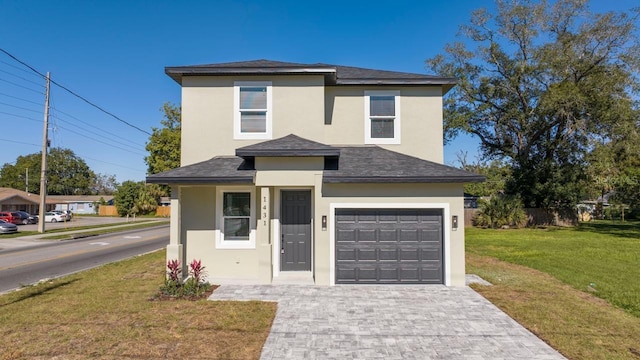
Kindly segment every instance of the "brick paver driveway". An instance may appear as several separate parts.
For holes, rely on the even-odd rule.
[[[269,336],[263,348],[261,359],[545,359],[565,359],[561,355],[470,288],[450,288],[438,285],[416,286],[381,286],[371,285],[326,287],[297,285],[222,285],[213,294],[210,300],[258,300],[278,302],[278,311]]]

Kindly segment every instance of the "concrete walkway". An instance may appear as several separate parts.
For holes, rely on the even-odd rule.
[[[278,302],[278,310],[269,336],[263,348],[261,359],[493,359],[565,359],[561,355],[470,288],[450,288],[438,285],[416,286],[378,286],[372,285],[327,287],[298,285],[222,285],[212,295],[209,300],[257,300]]]

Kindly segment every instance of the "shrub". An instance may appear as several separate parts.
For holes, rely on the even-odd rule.
[[[481,201],[480,210],[475,219],[475,225],[483,227],[497,228],[508,227],[522,227],[526,222],[527,216],[524,210],[522,202],[520,198],[516,196],[497,195],[492,197],[489,201]]]
[[[163,284],[160,288],[160,295],[173,298],[189,298],[200,297],[207,293],[212,287],[208,282],[205,282],[203,278],[205,274],[204,269],[205,269],[200,260],[193,260],[189,265],[189,277],[184,281],[180,278],[181,270],[179,260],[169,260],[167,263],[167,276]]]

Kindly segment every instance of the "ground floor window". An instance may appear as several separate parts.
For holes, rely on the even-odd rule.
[[[252,224],[255,217],[254,190],[250,188],[219,188],[217,192],[217,217],[216,221],[217,225],[217,248],[239,249],[255,248],[255,228]]]
[[[250,199],[251,197],[249,192],[225,192],[223,196],[223,227],[224,239],[228,241],[249,240],[250,226],[251,203]]]

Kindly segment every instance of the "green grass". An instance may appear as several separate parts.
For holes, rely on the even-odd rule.
[[[576,228],[525,229],[496,230],[471,228],[466,229],[466,247],[468,253],[496,258],[510,263],[517,264],[542,271],[579,290],[591,293],[599,297],[637,317],[640,317],[640,223],[636,222],[619,223],[603,222],[596,222],[582,225]]]
[[[125,224],[116,224],[80,227],[78,228],[68,229],[65,231],[76,230],[96,229],[97,230],[79,232],[75,234],[68,234],[42,237],[42,239],[49,240],[68,240],[83,237],[93,236],[125,231],[148,228],[168,224],[168,221],[137,221],[135,225],[131,225],[131,223]],[[60,231],[51,231],[55,233]]]
[[[0,296],[0,359],[155,359],[164,358],[187,359],[258,359],[276,312],[276,304],[263,302],[216,302],[204,300],[192,301],[149,301],[163,283],[165,252],[159,251],[154,253],[115,263],[25,288]]]
[[[477,274],[494,284],[493,286],[471,285],[474,289],[518,322],[570,359],[600,359],[604,360],[621,359],[636,360],[640,358],[640,319],[586,292],[578,290],[543,272],[526,267],[498,260],[492,257],[467,253],[467,272]]]

